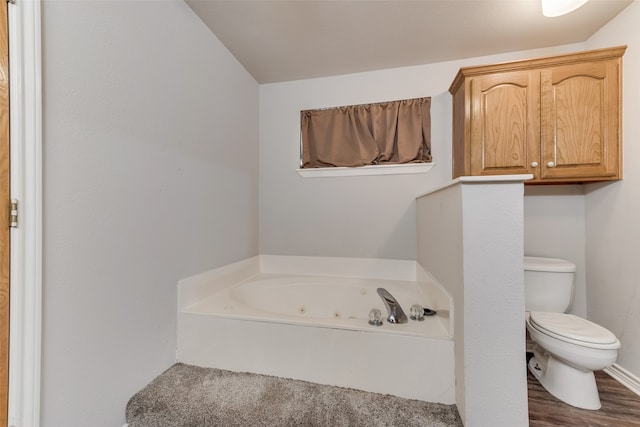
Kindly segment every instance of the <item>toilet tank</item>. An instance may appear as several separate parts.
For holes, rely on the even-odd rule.
[[[525,307],[526,311],[565,312],[571,304],[573,291],[573,285],[576,268],[575,264],[561,259],[524,256],[524,269]]]

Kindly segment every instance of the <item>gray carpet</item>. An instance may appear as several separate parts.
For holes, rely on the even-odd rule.
[[[197,367],[178,363],[163,373],[129,400],[126,410],[126,417],[130,427],[152,427],[273,426],[338,427],[343,426],[403,426],[463,427],[455,406],[404,399],[397,397],[262,375],[232,372],[215,369]]]

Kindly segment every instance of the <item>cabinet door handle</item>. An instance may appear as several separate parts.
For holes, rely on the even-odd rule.
[[[531,163],[531,167],[533,168],[537,168],[538,166],[538,162],[535,162],[535,161]]]
[[[555,162],[551,161],[547,163],[547,166],[550,168],[556,167],[554,166],[556,165]]]

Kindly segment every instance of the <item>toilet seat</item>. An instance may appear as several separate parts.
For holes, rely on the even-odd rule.
[[[531,312],[529,319],[532,327],[545,334],[565,342],[571,343],[579,346],[597,349],[616,349],[620,347],[620,342],[614,334],[605,328],[580,317],[570,314],[550,312]]]

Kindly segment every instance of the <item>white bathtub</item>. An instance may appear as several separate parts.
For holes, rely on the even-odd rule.
[[[454,362],[452,332],[452,302],[447,292],[413,261],[268,256],[262,255],[179,281],[178,290],[178,310],[177,361],[202,366],[280,376],[447,404],[454,403]],[[410,306],[415,303],[437,310],[438,314],[419,322],[410,320],[407,324],[384,324],[378,327],[367,324],[369,309],[376,307],[387,313],[376,290],[379,286],[387,289],[398,301],[408,315]]]

